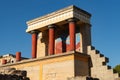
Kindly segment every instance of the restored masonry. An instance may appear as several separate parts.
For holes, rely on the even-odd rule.
[[[118,73],[114,73],[112,68],[106,64],[109,62],[109,59],[102,54],[96,49],[92,46],[91,41],[91,26],[90,22],[91,14],[73,5],[57,11],[38,18],[31,20],[27,22],[28,28],[27,26],[26,32],[31,34],[31,39],[32,43],[31,48],[32,46],[31,53],[31,58],[22,60],[21,53],[22,52],[17,52],[16,55],[15,61],[12,63],[8,63],[8,59],[2,59],[2,63],[0,66],[0,71],[2,78],[5,78],[4,75],[9,75],[12,77],[10,80],[14,80],[15,79],[11,79],[16,75],[16,79],[15,80],[19,80],[21,76],[21,80],[120,80],[119,75]],[[16,73],[14,72],[16,72],[20,73],[20,75]],[[13,74],[13,73],[15,74],[11,76],[12,73]]]

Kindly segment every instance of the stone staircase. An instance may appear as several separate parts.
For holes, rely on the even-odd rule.
[[[101,55],[100,51],[96,50],[95,47],[91,46],[88,46],[88,53],[91,57],[91,64],[90,62],[91,68],[91,76],[97,78],[99,78],[101,80],[115,80],[119,78],[119,74],[118,73],[114,73],[112,68],[110,68],[112,67],[106,64],[109,62],[109,59],[102,54]]]

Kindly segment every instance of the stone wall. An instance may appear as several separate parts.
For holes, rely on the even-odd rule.
[[[66,77],[74,77],[74,55],[75,55],[72,51],[71,53],[67,53],[54,55],[48,56],[42,58],[32,59],[21,61],[11,64],[5,64],[0,66],[0,71],[3,71],[0,73],[4,73],[4,74],[9,72],[9,70],[7,69],[11,68],[9,69],[13,68],[13,71],[15,67],[16,70],[20,70],[24,71],[24,69],[27,73],[27,78],[28,76],[30,80],[50,80],[54,79],[59,80],[64,80],[68,78]]]

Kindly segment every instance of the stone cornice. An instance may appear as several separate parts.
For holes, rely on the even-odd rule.
[[[31,30],[35,30],[39,29],[40,31],[40,29],[45,27],[49,25],[59,23],[59,22],[67,20],[71,18],[76,18],[82,22],[86,23],[90,23],[90,20],[91,14],[90,14],[87,12],[79,8],[76,8],[78,7],[71,5],[73,6],[70,6],[68,7],[54,12],[41,17],[31,20],[27,22],[28,27],[26,31],[26,32],[30,32]]]

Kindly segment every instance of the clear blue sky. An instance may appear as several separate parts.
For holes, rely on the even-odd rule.
[[[25,32],[25,31],[27,28],[26,21],[36,18],[49,13],[60,9],[66,7],[70,5],[75,5],[87,11],[92,14],[91,22],[92,26],[92,43],[96,48],[97,49],[101,51],[101,53],[110,58],[110,63],[108,64],[114,67],[116,64],[120,64],[120,21],[120,0],[0,0],[0,55],[7,54],[5,53],[10,53],[14,54],[18,51],[21,51],[23,56],[27,57],[31,57],[31,35]]]

